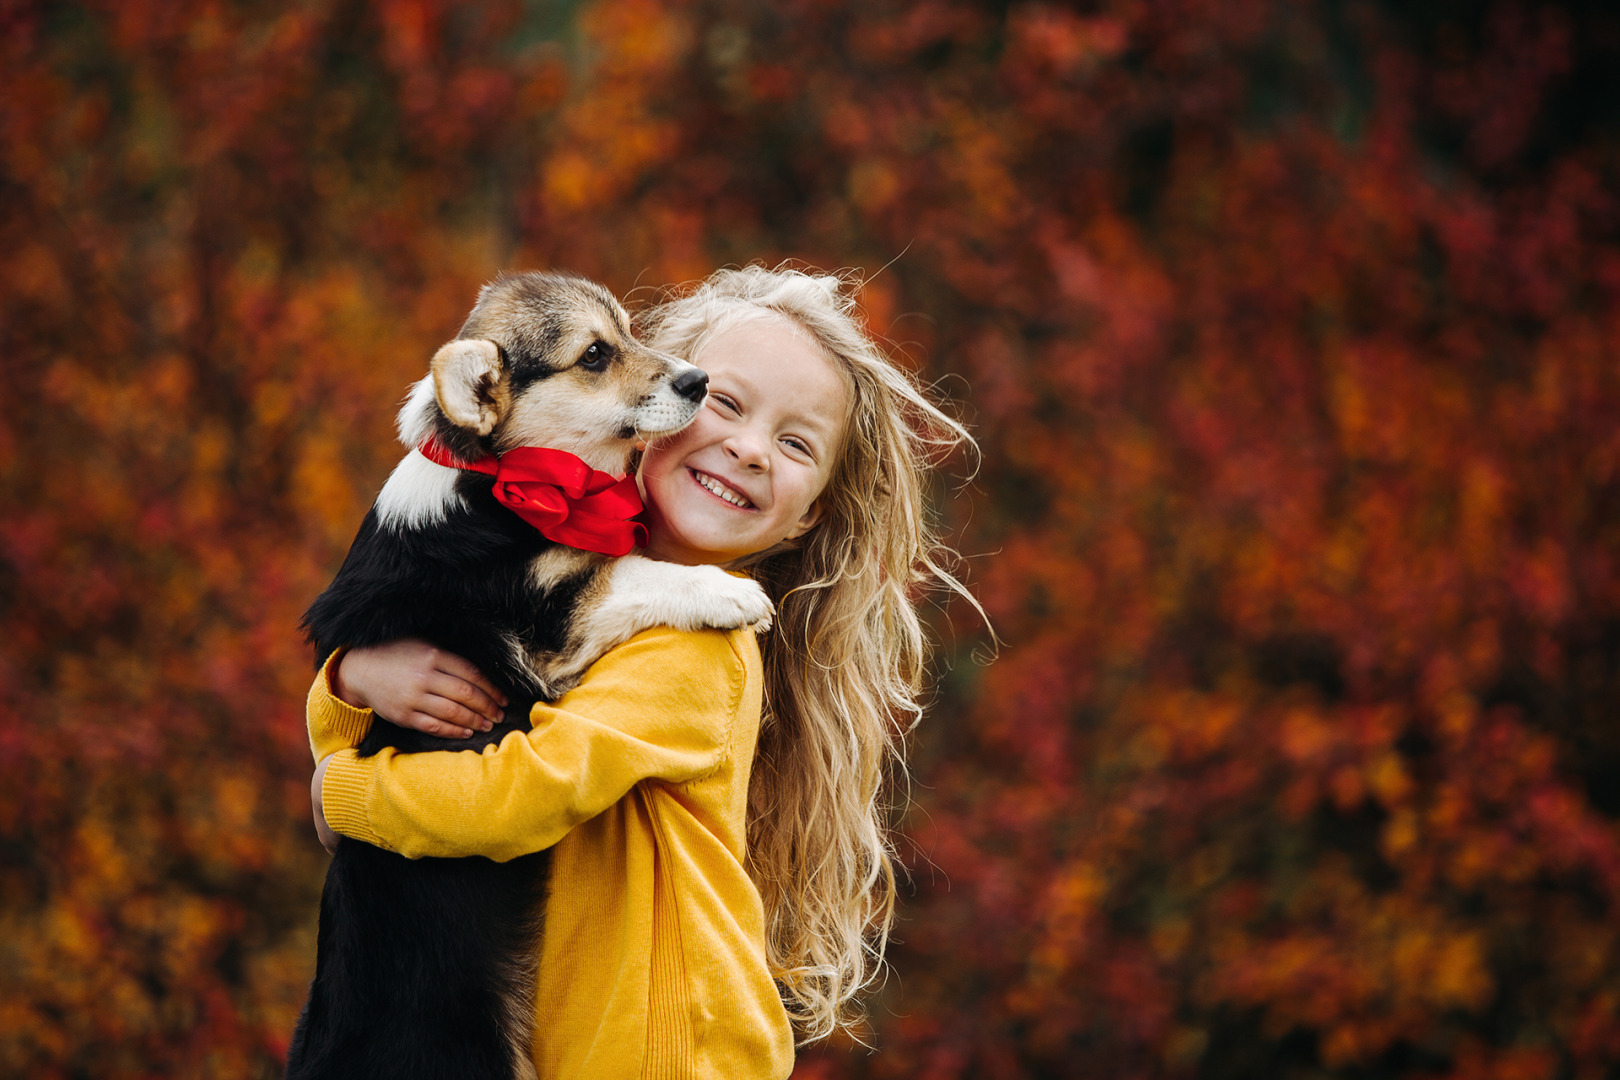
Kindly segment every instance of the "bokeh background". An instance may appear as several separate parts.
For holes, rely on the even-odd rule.
[[[325,860],[309,826],[302,704],[311,662],[295,628],[399,453],[390,425],[398,399],[499,268],[568,267],[630,296],[749,260],[865,268],[870,324],[972,421],[985,451],[975,480],[939,487],[938,504],[1005,644],[993,665],[963,604],[939,611],[939,697],[917,740],[905,853],[914,871],[867,1051],[843,1042],[803,1054],[801,1077],[1402,1078],[1598,1080],[1620,1076],[1620,25],[1608,3],[1489,0],[776,0],[276,0],[0,0],[0,1075],[38,1078],[275,1077],[313,965],[315,904]]]

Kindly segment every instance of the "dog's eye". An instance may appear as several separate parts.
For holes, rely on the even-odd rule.
[[[613,355],[612,347],[602,342],[595,342],[586,349],[578,361],[581,366],[591,371],[601,371],[605,369]]]

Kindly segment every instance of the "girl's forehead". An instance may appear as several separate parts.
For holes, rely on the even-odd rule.
[[[852,393],[844,366],[823,347],[810,332],[794,320],[770,311],[723,327],[703,343],[691,360],[709,374],[712,382],[723,378],[795,412],[813,413],[833,426],[841,424],[847,412]]]
[[[795,321],[774,313],[767,312],[720,327],[702,343],[692,361],[707,370],[716,369],[743,376],[765,377],[811,364],[835,371],[840,367],[808,331]]]
[[[820,345],[811,331],[797,320],[779,312],[751,306],[729,311],[714,320],[698,342],[697,355],[732,355],[742,351],[759,351],[760,347],[780,346],[793,341],[808,349],[820,351]]]

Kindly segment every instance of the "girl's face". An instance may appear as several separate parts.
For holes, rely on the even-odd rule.
[[[646,501],[650,539],[645,556],[685,564],[724,564],[806,533],[821,517],[818,502],[842,443],[851,393],[836,365],[798,325],[779,315],[766,315],[739,323],[711,337],[691,361],[709,374],[708,399],[689,427],[646,448],[638,476]]]

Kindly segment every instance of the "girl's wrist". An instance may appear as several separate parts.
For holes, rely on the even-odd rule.
[[[349,652],[346,648],[336,656],[328,670],[328,682],[329,688],[334,697],[355,708],[364,709],[369,707],[363,695],[354,687],[344,680],[343,673],[344,662],[349,658]]]

